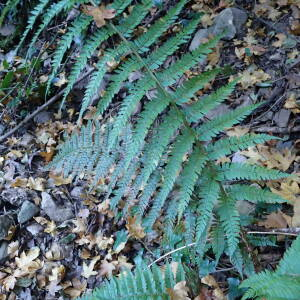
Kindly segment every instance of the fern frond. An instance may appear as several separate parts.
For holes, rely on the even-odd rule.
[[[111,143],[114,143],[115,140],[119,135],[122,129],[127,122],[129,117],[134,111],[139,101],[140,101],[147,91],[156,86],[156,82],[150,74],[146,74],[130,91],[131,94],[123,100],[119,113],[114,123],[114,127],[111,134]],[[195,18],[179,33],[175,37],[171,38],[162,46],[156,51],[157,57],[156,61],[153,61],[151,65],[146,60],[145,63],[151,70],[158,68],[164,61],[167,56],[171,54],[178,49],[179,46],[187,40],[195,29],[199,21],[199,18]],[[179,72],[183,75],[184,69]],[[162,85],[166,85],[162,81]]]
[[[43,31],[52,20],[53,18],[64,10],[66,10],[71,7],[72,7],[73,3],[73,1],[67,0],[60,0],[59,2],[55,3],[54,3],[44,12],[43,17],[42,23],[39,26],[31,40],[31,41],[28,48],[28,52],[32,49],[42,31]]]
[[[202,141],[208,141],[227,128],[231,127],[236,124],[243,120],[246,117],[255,109],[262,104],[253,104],[255,105],[250,105],[236,109],[217,118],[211,120],[205,123],[198,128],[199,138]]]
[[[188,106],[184,107],[184,112],[186,113],[188,121],[191,122],[196,122],[200,119],[211,110],[213,109],[227,98],[233,91],[237,82],[238,82],[238,79],[237,79],[230,82],[226,85],[220,88],[208,95],[201,98],[196,102]]]
[[[11,11],[16,8],[17,5],[19,4],[20,0],[8,0],[5,5],[2,11],[1,10],[0,19],[0,27],[1,27],[4,20],[8,12]]]
[[[49,77],[47,84],[47,91],[48,91],[53,80],[60,66],[64,56],[67,50],[69,49],[74,38],[76,36],[86,29],[90,23],[92,19],[93,18],[83,15],[79,15],[81,16],[77,17],[70,27],[67,33],[63,35],[54,53],[54,55],[51,63],[52,67],[52,71]]]
[[[212,244],[212,248],[216,258],[217,263],[218,262],[225,249],[225,233],[223,227],[222,227],[220,222],[218,222],[215,227],[214,225],[211,230]]]
[[[246,200],[255,203],[261,202],[262,203],[283,203],[287,201],[281,197],[277,194],[273,193],[267,189],[265,187],[264,189],[249,185],[245,185],[235,184],[234,185],[230,185],[228,188],[228,192],[230,193],[231,197],[235,199],[236,200]]]
[[[227,242],[229,255],[232,256],[236,249],[239,241],[240,225],[240,219],[239,214],[235,205],[236,201],[226,195],[222,195],[220,199],[220,205],[217,210],[218,215],[219,215],[222,226],[226,235],[226,240]]]
[[[179,199],[177,211],[178,211],[178,222],[182,216],[190,201],[191,196],[194,190],[195,185],[198,179],[207,160],[207,157],[197,148],[190,156],[188,161],[184,166],[179,182]]]
[[[36,20],[39,16],[44,10],[48,3],[49,5],[50,0],[40,0],[39,2],[30,13],[31,16],[29,18],[27,22],[27,25],[19,43],[17,47],[16,52],[17,52],[23,43],[31,29],[33,28],[33,24],[34,25]]]
[[[199,215],[197,219],[197,227],[196,232],[198,240],[205,230],[209,221],[212,217],[214,207],[218,200],[220,191],[220,184],[216,181],[215,176],[209,169],[205,168],[202,174],[202,181],[199,187],[199,191],[197,194],[201,200],[200,204],[198,206],[197,211]]]
[[[195,140],[195,135],[191,134],[190,130],[186,129],[176,140],[176,141],[172,147],[173,148],[169,156],[167,164],[163,173],[163,185],[155,198],[154,198],[152,206],[148,214],[143,223],[147,227],[152,227],[157,217],[158,217],[167,197],[172,189],[176,179],[181,169],[182,164],[185,154],[190,151]]]
[[[165,271],[161,271],[155,264],[151,269],[144,267],[137,267],[134,272],[128,271],[122,273],[118,278],[114,277],[107,281],[100,287],[94,290],[91,295],[88,294],[80,299],[85,300],[91,299],[104,300],[118,299],[131,300],[139,300],[143,299],[148,300],[160,300],[164,299],[166,300],[170,299],[167,288],[174,288],[175,284],[178,282],[184,281],[185,277],[184,271],[181,265],[178,266],[178,270],[176,271],[175,275],[168,264]]]
[[[274,169],[270,169],[260,166],[252,165],[245,163],[225,163],[217,167],[220,172],[218,175],[220,180],[239,180],[243,179],[250,180],[272,180],[289,177],[291,175]]]
[[[260,297],[258,298],[260,299],[264,298],[270,300],[298,300],[300,293],[300,275],[292,275],[286,274],[282,275],[268,271],[264,271],[251,277],[243,282],[240,286],[242,288],[249,288],[242,298],[242,300],[247,299]]]
[[[100,85],[101,81],[108,69],[107,63],[116,59],[117,56],[123,56],[126,52],[131,51],[123,41],[116,49],[111,50],[107,50],[104,57],[100,59],[96,66],[97,70],[94,73],[87,87],[82,103],[79,115],[79,119],[81,119],[84,112],[91,103],[92,98],[95,94]],[[141,21],[144,18],[152,4],[152,0],[145,0],[140,4],[135,6],[130,16],[119,26],[124,34],[124,36],[129,37],[134,29]]]
[[[72,89],[77,79],[82,71],[86,65],[88,60],[100,44],[106,40],[115,33],[110,27],[105,26],[96,30],[92,37],[86,41],[75,64],[74,65],[68,78],[68,83],[65,90],[61,104],[61,108],[62,107],[68,95]],[[129,5],[131,1],[127,0],[125,1],[114,1],[112,8],[116,10],[116,16],[122,13],[125,8]],[[126,29],[127,30],[131,31],[131,28],[122,27],[124,29],[119,28],[122,32],[126,33]]]
[[[264,134],[253,134],[249,133],[251,134],[246,134],[240,137],[234,137],[236,136],[221,139],[216,142],[212,144],[208,145],[207,150],[208,154],[211,159],[218,159],[225,156],[230,154],[233,152],[237,152],[246,149],[255,145],[263,143],[270,140],[278,139],[276,137]]]

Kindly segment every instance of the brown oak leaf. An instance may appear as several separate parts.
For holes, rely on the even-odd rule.
[[[105,19],[111,19],[115,17],[116,11],[113,9],[105,9],[107,8],[103,5],[99,6],[100,7],[88,5],[82,5],[82,12],[87,15],[93,17],[97,27],[99,28],[105,25],[106,22]]]

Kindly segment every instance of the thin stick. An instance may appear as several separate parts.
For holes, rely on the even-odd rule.
[[[259,232],[261,231],[250,231],[246,233],[248,234],[252,234],[269,235],[280,235],[293,236],[297,236],[300,234],[287,232],[276,231],[262,232],[264,231]]]
[[[186,248],[191,247],[195,245],[196,245],[196,243],[193,243],[186,245],[173,250],[165,254],[154,261],[150,264],[147,266],[150,267],[154,264],[155,264],[163,259],[168,256],[178,251],[182,250]]]
[[[59,99],[63,94],[65,90],[66,89],[63,89],[51,98],[49,100],[39,107],[37,109],[27,116],[26,116],[24,120],[22,121],[16,126],[5,134],[1,136],[0,137],[0,142],[2,142],[14,133],[29,121],[33,118],[40,112]],[[78,83],[85,78],[94,71],[94,68],[92,68],[86,73],[78,79],[75,83],[76,84]]]

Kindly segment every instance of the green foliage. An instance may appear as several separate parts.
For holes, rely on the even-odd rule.
[[[134,272],[127,271],[122,273],[118,278],[113,277],[108,281],[105,282],[101,287],[94,290],[91,295],[87,295],[81,298],[83,300],[109,300],[114,299],[143,300],[156,300],[171,299],[168,292],[168,289],[173,289],[176,283],[180,282],[185,280],[185,273],[181,264],[174,275],[173,270],[172,272],[170,265],[167,265],[165,271],[161,271],[155,264],[151,269],[147,267],[137,267]]]
[[[206,250],[211,247],[217,261],[225,252],[241,274],[251,274],[254,268],[240,243],[241,219],[236,204],[240,199],[256,203],[283,203],[283,199],[266,189],[261,189],[259,185],[261,181],[288,177],[286,173],[244,163],[227,163],[219,164],[218,160],[222,157],[274,138],[264,134],[246,134],[240,137],[221,137],[223,131],[242,121],[260,105],[255,104],[238,108],[220,117],[208,119],[206,115],[228,98],[234,89],[238,79],[230,81],[221,86],[212,83],[224,70],[220,67],[189,76],[214,48],[223,35],[215,36],[192,51],[181,54],[179,50],[189,42],[200,21],[200,15],[193,14],[182,22],[177,22],[178,32],[173,34],[171,29],[188,0],[180,0],[160,18],[149,24],[144,32],[140,33],[139,25],[147,23],[150,9],[153,4],[151,0],[140,1],[127,10],[132,1],[115,0],[109,6],[116,10],[116,16],[103,27],[95,29],[91,18],[80,13],[70,24],[66,33],[61,38],[52,58],[52,69],[46,91],[51,91],[51,85],[77,36],[81,35],[82,43],[79,53],[70,71],[61,107],[96,50],[102,49],[103,54],[98,58],[85,90],[78,121],[82,121],[87,108],[98,99],[101,82],[105,79],[105,90],[98,101],[95,119],[82,126],[60,146],[59,152],[49,166],[63,171],[64,175],[80,176],[84,174],[93,176],[93,188],[97,186],[100,178],[109,176],[109,185],[104,187],[112,209],[116,211],[121,200],[125,200],[122,215],[135,214],[147,232],[151,231],[158,218],[166,224],[165,240],[172,241],[172,248],[177,241],[195,243],[193,263],[200,263]],[[146,299],[155,292],[156,299],[167,299],[165,286],[173,286],[174,279],[164,282],[158,269],[154,266],[153,273],[138,268],[135,274],[129,272],[119,280],[113,279],[101,289],[95,291],[95,299],[115,299],[121,292],[123,298]],[[35,29],[29,47],[30,53],[40,35],[56,16],[69,12],[74,6],[89,1],[61,0],[56,2],[41,0],[32,12],[20,43],[21,46],[31,30]],[[103,116],[110,107],[117,100],[120,104],[114,118],[107,122],[100,122],[98,116]],[[171,63],[167,60],[171,55],[176,59]],[[207,87],[210,82],[213,87],[209,93]],[[132,79],[132,74],[139,74],[138,79]],[[209,245],[205,244],[209,237],[213,242]],[[196,96],[201,89],[203,96]],[[121,89],[126,91],[119,97]]]
[[[275,272],[266,271],[256,274],[245,280],[240,286],[242,288],[248,288],[242,299],[248,299],[253,298],[257,299],[280,300],[288,300],[299,299],[300,291],[300,262],[299,258],[300,248],[300,237],[298,237],[292,244],[290,248],[286,251]]]
[[[263,134],[247,134],[241,137],[220,138],[215,143],[213,139],[226,129],[243,120],[257,108],[258,104],[238,108],[220,117],[207,120],[205,115],[229,97],[238,80],[234,80],[199,98],[194,96],[222,72],[221,67],[204,72],[188,79],[184,74],[205,58],[217,44],[221,36],[217,36],[180,57],[167,68],[162,67],[167,58],[187,42],[198,25],[200,17],[196,14],[183,26],[179,32],[162,42],[158,38],[171,26],[187,1],[181,0],[167,14],[150,26],[146,32],[137,37],[132,34],[134,29],[146,17],[152,2],[145,0],[134,7],[125,20],[116,18],[116,26],[111,24],[98,29],[84,44],[80,54],[71,71],[64,99],[67,95],[92,54],[99,45],[113,35],[119,36],[121,42],[112,49],[107,48],[99,59],[97,69],[92,75],[86,90],[80,114],[81,118],[96,92],[101,81],[108,70],[107,62],[114,61],[119,63],[110,77],[103,95],[98,103],[97,114],[103,114],[118,93],[123,84],[127,83],[127,94],[121,102],[118,112],[110,124],[102,124],[98,121],[90,122],[63,144],[50,166],[62,170],[66,176],[70,174],[77,176],[83,173],[94,176],[95,186],[101,177],[109,176],[110,182],[106,189],[106,197],[111,199],[111,208],[116,210],[121,199],[126,199],[122,215],[126,216],[131,211],[136,213],[145,229],[149,232],[159,216],[165,218],[168,233],[172,232],[174,224],[188,221],[186,215],[194,216],[194,238],[198,245],[197,250],[200,258],[205,250],[205,241],[210,233],[210,226],[213,225],[214,236],[212,248],[218,259],[224,251],[230,256],[233,262],[241,270],[246,258],[239,249],[240,217],[235,201],[246,200],[253,202],[278,203],[285,201],[271,192],[248,184],[241,184],[240,180],[257,181],[283,178],[288,175],[282,172],[248,164],[233,163],[215,164],[219,158],[269,140],[274,137]],[[53,69],[54,74],[75,33],[75,28],[88,26],[91,19],[79,16],[73,23],[61,42],[54,56]],[[130,74],[135,71],[141,72],[142,76],[133,82],[127,81]],[[127,6],[117,7],[120,3],[114,1],[113,6],[120,12]],[[134,113],[139,105],[143,106],[138,114]],[[154,95],[147,98],[148,93],[154,89]],[[220,232],[224,233],[225,238],[220,239]],[[177,86],[179,78],[184,82]]]

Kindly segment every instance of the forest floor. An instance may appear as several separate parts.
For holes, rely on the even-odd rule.
[[[107,276],[118,273],[123,267],[132,268],[134,264],[132,258],[146,248],[145,252],[154,261],[157,257],[150,254],[160,242],[160,231],[155,239],[139,238],[139,228],[129,220],[113,223],[114,213],[110,210],[108,201],[102,201],[101,189],[105,188],[105,177],[102,187],[88,194],[87,179],[78,177],[75,181],[45,170],[45,166],[49,163],[62,139],[63,132],[71,133],[76,127],[76,115],[85,84],[84,80],[78,84],[68,100],[66,112],[59,114],[57,104],[53,104],[37,114],[13,134],[3,140],[0,146],[0,300],[11,299],[65,299],[76,297],[100,284]],[[206,11],[201,24],[190,45],[195,45],[207,39],[210,27],[223,10],[229,7],[238,9],[232,26],[233,36],[223,40],[208,58],[208,66],[227,66],[228,74],[224,74],[223,79],[237,74],[241,76],[241,81],[231,98],[211,113],[216,116],[242,105],[264,101],[261,107],[240,125],[228,130],[227,135],[240,135],[246,132],[266,133],[282,138],[235,154],[231,157],[225,157],[222,161],[251,162],[299,175],[300,128],[300,84],[300,2],[287,0],[269,1],[236,0],[234,5],[227,1],[191,1],[190,11]],[[274,231],[276,247],[258,247],[254,253],[262,267],[273,269],[282,256],[289,241],[300,232],[300,181],[294,178],[267,183],[272,190],[289,200],[292,205],[285,205],[276,210],[265,210],[266,218],[258,220],[248,231],[254,231],[258,234]],[[37,68],[30,66],[31,73],[12,75],[20,79],[15,90],[9,89],[0,95],[6,99],[1,104],[0,136],[19,124],[25,116],[44,103],[36,91],[46,82],[50,69],[51,54],[55,48],[55,42],[51,44],[46,34],[45,39],[39,41],[42,52]],[[225,261],[224,268],[212,274],[222,292],[218,297],[212,291],[217,287],[208,285],[200,299],[224,299],[228,289],[228,278],[239,278],[238,274]],[[0,51],[0,78],[3,84],[7,71],[6,61],[17,70],[23,57],[12,56],[8,48]],[[29,91],[26,101],[15,107],[11,105],[15,99],[15,92],[25,85]],[[58,91],[63,89],[67,74],[62,72],[55,83]],[[116,232],[125,228],[132,233],[129,241],[116,236]],[[242,203],[240,209],[246,216],[254,209],[249,203]],[[5,24],[10,26],[0,28],[1,35],[7,37],[15,24]],[[85,120],[91,119],[95,108],[90,107]],[[65,23],[60,24],[59,19],[55,30],[64,31]],[[245,14],[247,19],[242,23],[242,19]]]

